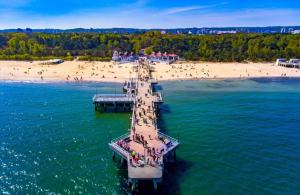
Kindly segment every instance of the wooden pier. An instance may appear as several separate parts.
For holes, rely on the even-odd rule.
[[[112,96],[106,95],[95,95],[93,99],[94,104],[101,104],[106,103],[115,104],[119,104],[132,102],[132,106],[131,127],[128,133],[110,141],[109,146],[112,150],[114,154],[118,154],[123,161],[127,162],[128,174],[128,182],[133,190],[138,186],[139,181],[152,181],[155,189],[157,189],[158,184],[162,182],[164,171],[164,163],[174,161],[176,156],[175,150],[179,145],[179,141],[160,132],[157,123],[159,110],[159,106],[163,103],[161,93],[155,92],[154,87],[158,82],[151,77],[152,68],[150,66],[148,61],[144,59],[140,59],[137,68],[137,79],[132,84],[125,83],[126,89],[123,95]]]

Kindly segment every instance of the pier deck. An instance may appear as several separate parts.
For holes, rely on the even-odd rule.
[[[134,93],[129,93],[122,95],[114,96],[104,95],[96,95],[94,98],[94,102],[102,103],[105,102],[112,102],[116,101],[121,102],[132,101],[133,103],[131,122],[131,127],[129,133],[113,140],[109,143],[109,147],[116,153],[120,155],[127,163],[128,169],[128,179],[132,186],[136,186],[139,180],[152,180],[156,189],[158,183],[162,181],[164,169],[164,161],[167,161],[171,154],[175,154],[175,150],[179,145],[179,141],[160,132],[157,125],[159,106],[162,102],[162,98],[161,93],[155,92],[153,86],[158,82],[151,78],[151,69],[148,61],[140,60],[137,69],[138,76],[134,86]]]

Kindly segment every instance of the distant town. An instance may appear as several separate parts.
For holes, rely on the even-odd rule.
[[[213,35],[224,34],[229,34],[244,33],[249,34],[249,33],[272,34],[300,34],[300,26],[271,26],[269,27],[224,27],[204,28],[206,27],[200,28],[185,28],[163,29],[146,29],[124,28],[93,28],[87,29],[83,28],[65,29],[66,30],[60,29],[33,29],[29,28],[23,29],[20,28],[16,29],[6,29],[0,30],[0,33],[18,32],[29,33],[37,32],[46,33],[60,33],[64,32],[69,33],[92,33],[90,32],[99,33],[104,33],[127,34],[140,34],[149,31],[159,31],[163,34],[181,34],[200,35],[215,34]]]

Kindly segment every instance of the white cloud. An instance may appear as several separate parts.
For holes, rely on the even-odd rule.
[[[189,6],[187,7],[174,7],[163,11],[155,15],[161,16],[166,15],[178,14],[179,13],[192,11],[201,9],[208,8],[204,6]]]
[[[164,10],[163,11],[156,14],[154,15],[157,16],[162,16],[173,15],[182,13],[203,10],[207,10],[207,9],[215,7],[220,6],[227,4],[227,2],[221,2],[217,4],[204,5],[200,6],[190,6],[174,7]]]

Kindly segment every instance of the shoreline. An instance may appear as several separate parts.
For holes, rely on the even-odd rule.
[[[106,83],[123,83],[131,78],[135,78],[136,74],[133,69],[134,64],[129,63],[119,64],[115,64],[111,62],[103,62],[71,61],[67,61],[61,64],[53,65],[42,65],[42,61],[29,62],[23,61],[0,61],[0,82],[16,82],[39,83],[82,82],[85,83],[89,82]],[[157,63],[153,66],[155,70],[152,77],[159,81],[176,81],[209,80],[243,80],[247,79],[276,78],[300,78],[300,69],[287,68],[273,65],[273,63],[235,63],[195,62],[179,62],[169,65],[162,63]]]
[[[102,81],[89,80],[79,81],[75,81],[55,80],[48,80],[44,81],[32,80],[4,80],[0,79],[0,83],[17,83],[46,84],[58,84],[62,83],[66,84],[70,83],[71,84],[84,84],[93,83],[118,84],[122,84],[126,81],[110,81],[106,80]],[[229,77],[219,78],[215,78],[195,79],[171,79],[159,80],[159,82],[172,82],[199,81],[239,81],[248,80],[259,79],[257,80],[264,79],[270,80],[279,79],[300,79],[300,77],[274,77],[271,76],[267,77],[256,77],[238,78],[234,77],[230,78]]]

